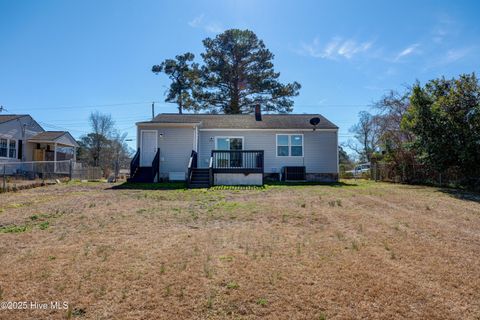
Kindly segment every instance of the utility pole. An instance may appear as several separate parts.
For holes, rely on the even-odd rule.
[[[152,109],[152,121],[154,119],[155,115],[155,111],[154,110],[155,106],[154,105],[155,102],[152,102],[152,107],[151,105]]]

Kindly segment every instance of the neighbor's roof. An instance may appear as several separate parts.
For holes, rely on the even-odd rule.
[[[34,140],[49,141],[53,141],[57,139],[67,133],[66,131],[44,131],[46,132],[42,132],[30,138],[29,140]]]
[[[46,131],[44,132],[38,133],[38,134],[28,139],[29,142],[57,142],[57,140],[65,135],[67,135],[68,139],[73,143],[69,144],[73,146],[78,146],[77,142],[75,140],[70,134],[69,132],[65,131]]]
[[[136,124],[160,123],[171,124],[198,123],[200,128],[211,129],[313,129],[309,119],[316,117],[320,118],[320,123],[315,127],[319,129],[338,129],[338,127],[320,114],[262,114],[262,121],[256,121],[254,114],[236,114],[232,115],[218,114],[178,114],[164,113],[156,116],[152,121],[140,122]]]
[[[0,115],[0,123],[2,123],[17,119],[22,117],[29,116],[27,115],[22,115],[10,114],[6,114],[4,115]]]

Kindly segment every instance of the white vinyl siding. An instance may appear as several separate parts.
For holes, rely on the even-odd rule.
[[[177,174],[183,171],[186,175],[189,160],[192,150],[196,147],[194,146],[195,136],[195,128],[191,127],[175,127],[155,128],[144,126],[145,127],[139,126],[137,130],[147,130],[152,129],[157,131],[158,141],[158,148],[160,148],[160,174],[164,177],[168,177],[169,173],[173,172]]]
[[[314,131],[270,130],[201,130],[196,131],[194,127],[172,127],[166,128],[154,127],[158,132],[159,137],[158,144],[161,153],[160,170],[164,176],[171,172],[187,172],[188,163],[192,149],[197,149],[195,145],[196,137],[198,131],[198,166],[206,169],[209,165],[212,150],[216,149],[216,137],[242,137],[243,150],[264,150],[264,157],[265,173],[279,172],[283,166],[305,166],[307,173],[338,173],[337,156],[338,152],[337,145],[337,131]],[[300,147],[302,156],[277,156],[277,135],[294,136],[294,143],[289,142],[289,155],[293,146],[293,154],[300,154]],[[138,136],[141,129],[152,129],[152,126],[138,126]],[[301,136],[301,147],[299,138],[295,140],[295,136]]]
[[[278,131],[268,130],[263,131],[259,130],[241,130],[237,131],[233,130],[216,130],[212,131],[206,130],[200,130],[199,134],[199,151],[198,166],[204,168],[208,167],[211,154],[211,150],[215,149],[215,136],[243,136],[243,150],[264,150],[264,157],[265,173],[280,172],[281,168],[285,166],[305,166],[308,173],[337,173],[337,131],[323,131],[319,130],[315,131],[292,132],[291,130],[276,130]],[[283,135],[303,135],[303,156],[289,156],[287,157],[277,156],[276,134]]]
[[[287,157],[289,156],[294,157],[303,157],[303,134],[276,134],[277,148],[277,157]]]
[[[22,158],[26,161],[32,161],[33,157],[33,148],[36,146],[32,143],[28,143],[28,139],[44,131],[39,124],[34,121],[30,116],[23,116],[18,119],[2,123],[0,123],[0,139],[6,139],[7,141],[6,148],[0,147],[0,157],[2,162],[15,162],[23,159],[18,159],[18,155],[20,152],[20,145],[19,141],[22,140]],[[10,152],[15,152],[15,157],[11,158],[9,149],[10,145],[10,141],[15,141],[15,151]],[[6,153],[2,150],[6,149]]]

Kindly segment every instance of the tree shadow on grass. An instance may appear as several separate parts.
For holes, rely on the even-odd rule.
[[[121,190],[177,190],[186,189],[186,184],[183,182],[171,182],[149,183],[137,183],[125,182],[106,189]]]
[[[439,188],[439,191],[443,193],[447,194],[457,199],[458,199],[466,201],[470,201],[478,203],[480,203],[480,193],[451,188]]]

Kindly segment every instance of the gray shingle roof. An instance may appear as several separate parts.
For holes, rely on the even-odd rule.
[[[27,140],[31,141],[54,141],[68,132],[64,131],[46,131],[44,132],[39,133]]]
[[[11,114],[7,114],[5,115],[0,115],[0,123],[8,122],[9,121],[23,117],[28,115],[21,115]]]
[[[200,128],[213,129],[313,129],[309,119],[316,117],[320,118],[320,124],[315,128],[322,129],[337,129],[338,127],[320,114],[262,114],[262,121],[256,121],[254,114],[231,115],[219,114],[170,114],[164,113],[156,116],[152,121],[140,122],[137,124],[154,123],[200,123]]]

